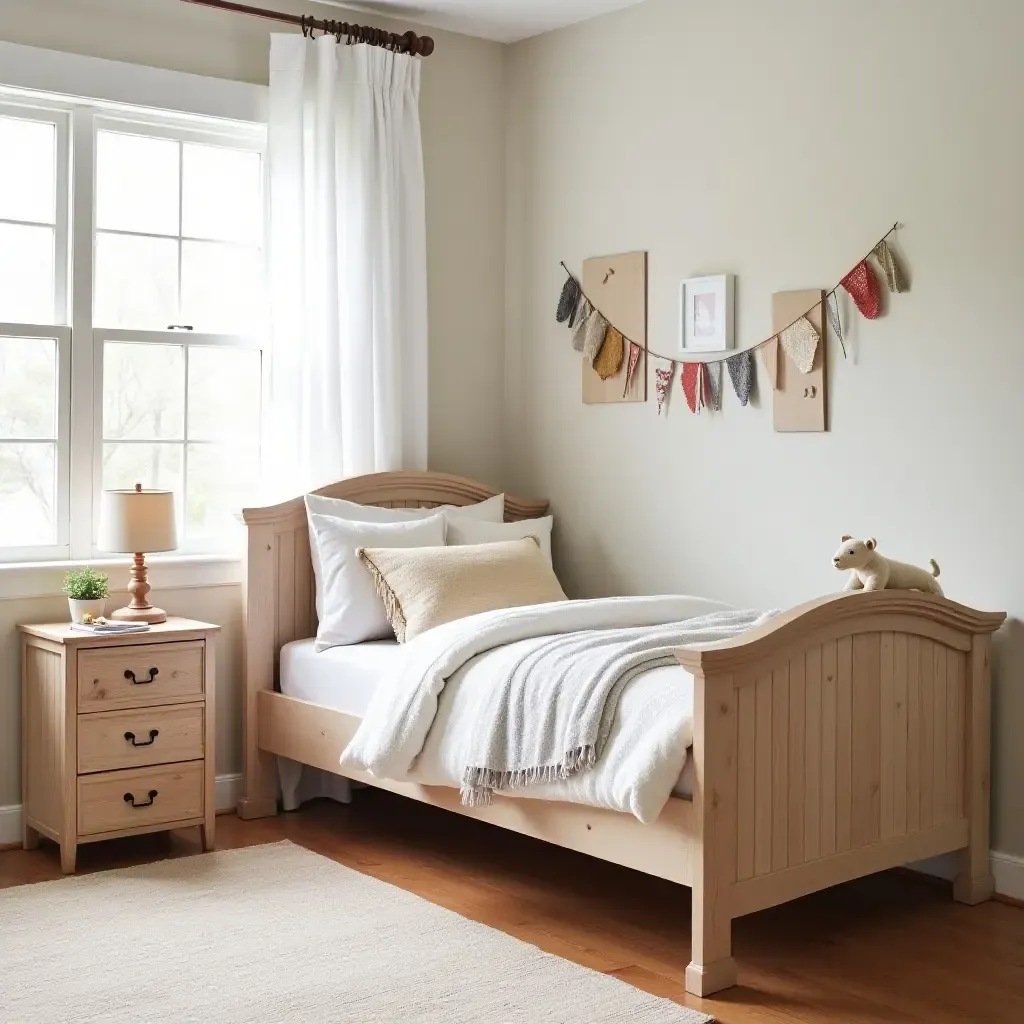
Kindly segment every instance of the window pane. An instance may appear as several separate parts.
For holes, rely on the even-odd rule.
[[[55,545],[57,538],[54,524],[56,494],[55,481],[56,445],[47,443],[23,444],[0,442],[0,547]]]
[[[183,446],[179,444],[109,443],[103,445],[103,489],[117,489],[132,488],[138,482],[145,488],[169,489],[175,492],[175,499],[179,506],[182,498],[182,460]]]
[[[181,322],[202,331],[228,333],[249,333],[255,330],[261,312],[260,279],[261,256],[259,249],[212,242],[182,241]]]
[[[183,145],[183,183],[182,234],[190,237],[260,244],[262,235],[261,157],[258,153],[189,143]]]
[[[179,144],[175,141],[99,130],[97,134],[96,167],[96,228],[176,235],[179,229]]]
[[[4,117],[0,117],[0,219],[55,222],[56,126],[52,123]]]
[[[0,321],[44,324],[53,322],[54,276],[54,228],[0,223]]]
[[[140,439],[184,438],[185,361],[183,347],[174,345],[107,342],[104,347],[103,405],[104,409],[103,435],[105,439],[135,438]]]
[[[260,436],[261,384],[261,352],[249,350],[192,346],[189,351],[188,394],[189,421],[188,434],[190,440],[250,440]]]
[[[186,534],[190,540],[229,538],[240,530],[235,514],[254,497],[259,477],[259,453],[257,449],[213,444],[188,445],[188,469],[186,523]]]
[[[56,438],[57,370],[57,343],[51,339],[0,338],[0,438]]]
[[[177,302],[177,240],[98,233],[96,239],[95,318],[97,325],[111,327],[163,329],[178,321]]]

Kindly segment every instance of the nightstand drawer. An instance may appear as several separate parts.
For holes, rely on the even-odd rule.
[[[204,641],[193,641],[142,645],[131,645],[82,650],[78,654],[78,709],[83,712],[171,703],[202,698],[204,690]]]
[[[80,776],[78,780],[78,834],[84,835],[132,829],[165,823],[202,818],[204,813],[204,761],[194,761],[189,763]]]
[[[78,773],[88,773],[202,759],[204,755],[204,709],[202,704],[106,712],[78,716]]]

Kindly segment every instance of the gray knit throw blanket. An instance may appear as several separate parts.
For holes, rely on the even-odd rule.
[[[675,648],[731,639],[771,617],[772,613],[732,610],[717,612],[666,625],[572,632],[554,635],[529,646],[504,679],[496,680],[494,693],[476,722],[461,788],[462,804],[472,806],[490,804],[494,791],[562,780],[593,767],[602,755],[624,687],[638,674],[662,666],[676,664]]]

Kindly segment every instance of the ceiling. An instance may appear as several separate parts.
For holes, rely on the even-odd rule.
[[[371,0],[319,0],[319,2],[352,9],[363,10],[506,43],[513,42],[636,4],[642,0]]]

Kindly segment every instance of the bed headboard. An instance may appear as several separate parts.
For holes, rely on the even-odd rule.
[[[243,509],[242,516],[247,532],[243,649],[246,792],[239,809],[244,818],[266,813],[265,804],[270,787],[267,765],[250,764],[251,759],[260,757],[256,747],[256,699],[260,690],[275,689],[280,648],[290,641],[315,636],[317,626],[313,575],[304,502],[302,496],[274,506]],[[430,472],[398,471],[350,478],[317,490],[313,493],[363,504],[397,508],[420,508],[447,505],[463,506],[479,502],[500,493],[493,488],[458,476]],[[544,516],[548,509],[548,501],[518,499],[506,494],[505,520],[513,521]]]

